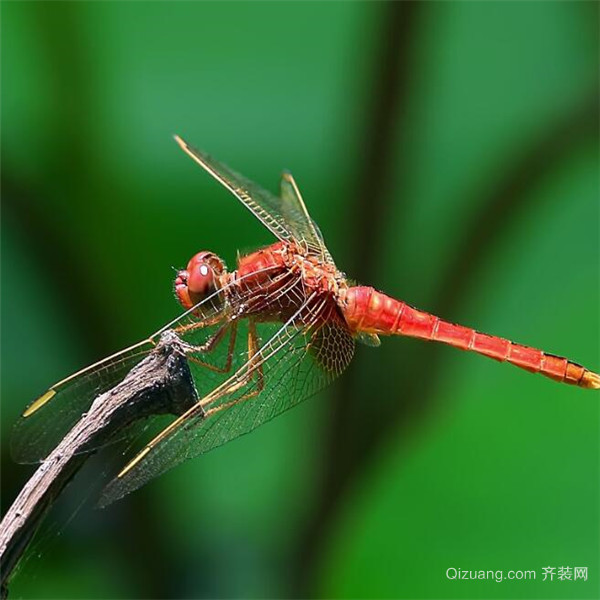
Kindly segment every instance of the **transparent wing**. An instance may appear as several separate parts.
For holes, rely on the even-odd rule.
[[[185,341],[199,350],[195,353],[203,358],[191,358],[195,369],[195,383],[200,394],[212,389],[224,380],[243,363],[245,355],[242,350],[244,324],[238,326],[235,319],[230,320],[237,326],[225,326],[239,307],[232,307],[225,301],[228,285],[205,299],[196,306],[162,328],[149,338],[79,371],[54,385],[45,393],[28,406],[13,428],[10,442],[12,459],[21,463],[35,463],[43,460],[90,407],[94,399],[124,379],[128,372],[152,350],[165,330],[172,329]],[[242,305],[246,300],[245,294],[255,296],[255,290],[240,286],[237,298]],[[87,452],[97,448],[103,442],[87,446]],[[136,435],[136,427],[130,427],[130,435]],[[239,286],[244,279],[240,277],[235,284]]]
[[[100,505],[106,505],[143,485],[151,479],[183,461],[208,451],[252,430],[322,389],[345,369],[354,354],[354,341],[343,320],[328,300],[316,303],[314,298],[308,300],[298,312],[283,325],[264,325],[263,332],[270,335],[235,373],[215,389],[203,396],[197,404],[170,424],[141,451],[106,488]]]
[[[283,173],[281,183],[281,199],[277,197],[202,151],[196,150],[179,137],[175,136],[176,141],[187,154],[234,195],[280,240],[304,243],[307,248],[323,258],[326,263],[334,264],[332,257],[327,250],[322,236],[317,226],[309,215],[298,188],[291,174]]]
[[[56,384],[29,406],[14,426],[10,442],[13,459],[21,463],[34,463],[42,461],[53,449],[89,408],[96,397],[119,383],[132,368],[146,356],[152,347],[152,343],[147,340],[90,366],[76,373]]]
[[[283,172],[281,179],[280,187],[281,207],[281,213],[286,223],[289,223],[292,231],[296,239],[304,242],[311,251],[321,256],[323,261],[333,265],[334,261],[326,247],[322,234],[316,223],[311,219],[298,187],[291,173]]]
[[[206,343],[228,317],[230,308],[223,300],[225,290],[220,290],[195,307],[164,327],[148,339],[81,370],[54,385],[27,408],[14,426],[11,438],[11,453],[15,461],[22,463],[33,463],[42,461],[89,408],[96,397],[108,390],[124,379],[125,375],[152,350],[163,331],[171,327],[184,339],[196,344]],[[217,377],[212,377],[211,362],[221,364],[220,347],[207,358],[207,375],[202,380],[214,385]],[[89,450],[98,447],[91,444]]]

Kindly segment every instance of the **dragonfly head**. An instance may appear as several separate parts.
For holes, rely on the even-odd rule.
[[[215,253],[204,251],[196,254],[191,258],[185,270],[178,271],[175,281],[175,292],[178,299],[182,306],[186,309],[190,309],[204,299],[217,290],[220,286],[220,278],[226,271],[224,263]]]

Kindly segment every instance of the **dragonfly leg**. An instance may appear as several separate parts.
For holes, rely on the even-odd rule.
[[[209,396],[203,401],[198,402],[166,427],[157,435],[122,469],[116,478],[121,478],[137,464],[162,441],[191,418],[201,413],[206,417],[257,395],[261,392],[264,386],[264,377],[260,361],[255,368],[251,366],[248,374],[240,381],[222,391],[218,396]],[[232,401],[205,411],[204,403],[213,402],[224,395],[233,393],[250,382],[255,375],[257,379],[257,385],[255,389]],[[254,322],[250,320],[248,334],[248,363],[252,362],[258,355],[258,338]],[[219,336],[218,331],[214,337]]]
[[[220,373],[226,373],[230,371],[232,362],[237,334],[237,321],[232,324],[229,323],[224,325],[210,338],[204,344],[197,346],[188,346],[191,352],[201,354],[205,354],[213,351],[223,339],[229,330],[230,335],[225,365],[221,367],[206,362],[194,356],[188,356],[188,360],[210,370]]]
[[[258,338],[254,322],[250,320],[248,334],[248,359],[249,371],[244,378],[225,390],[223,393],[229,395],[249,384],[256,377],[256,387],[240,397],[233,400],[210,409],[206,411],[206,416],[208,416],[237,404],[260,394],[264,388],[264,374],[260,360],[255,366],[251,363],[255,363],[259,355]],[[215,398],[209,398],[203,405],[210,402],[214,402]]]
[[[173,330],[179,335],[182,335],[187,333],[196,329],[201,329],[216,324],[224,318],[219,314],[209,318],[184,325],[180,325]]]

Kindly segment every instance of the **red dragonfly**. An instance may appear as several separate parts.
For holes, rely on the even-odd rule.
[[[230,273],[221,259],[212,252],[201,252],[192,257],[185,270],[179,271],[175,280],[175,294],[186,312],[153,336],[59,382],[25,410],[13,438],[13,452],[21,462],[42,461],[98,395],[116,385],[128,371],[154,348],[161,333],[171,327],[183,341],[200,400],[153,438],[121,471],[109,488],[109,500],[121,497],[179,462],[205,452],[250,431],[322,389],[345,370],[353,356],[356,340],[376,347],[380,335],[401,335],[441,342],[534,372],[564,383],[587,388],[600,388],[600,376],[569,360],[440,319],[367,286],[352,286],[337,268],[291,174],[283,174],[278,198],[176,136],[176,141],[187,154],[235,196],[279,239],[276,243],[238,259],[237,269]]]

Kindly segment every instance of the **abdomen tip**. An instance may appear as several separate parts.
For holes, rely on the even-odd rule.
[[[580,382],[579,386],[589,389],[600,389],[600,375],[596,373],[590,371],[586,371],[583,376]]]

